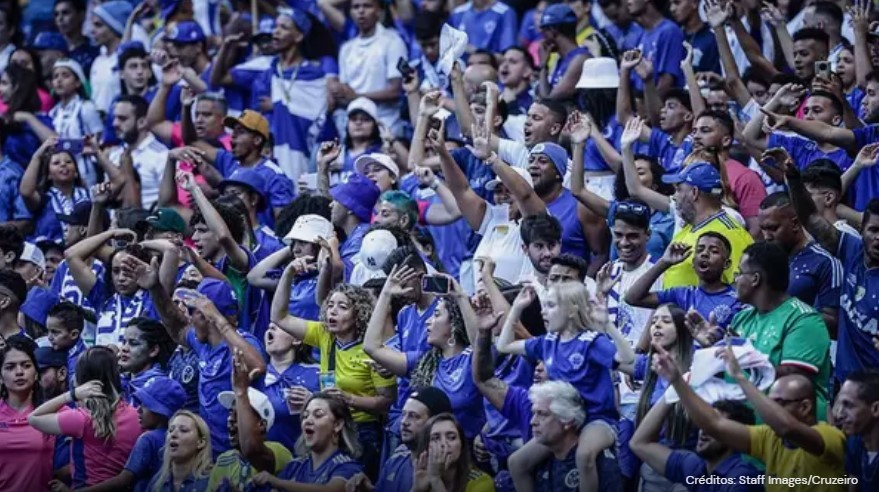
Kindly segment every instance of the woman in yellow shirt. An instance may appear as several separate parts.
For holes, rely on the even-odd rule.
[[[453,415],[449,413],[441,413],[429,419],[425,426],[419,439],[416,451],[415,474],[412,492],[495,492],[495,487],[492,478],[471,465],[472,461],[462,428]]]
[[[307,345],[320,348],[320,376],[321,390],[341,398],[349,407],[357,424],[359,441],[364,445],[363,459],[367,474],[377,478],[379,453],[378,444],[382,442],[381,417],[385,414],[396,397],[396,380],[392,377],[383,377],[374,368],[371,360],[363,350],[363,336],[367,328],[374,304],[373,296],[365,289],[347,284],[340,284],[331,292],[322,305],[319,322],[298,318],[289,314],[288,307],[291,284],[299,266],[291,262],[286,268],[280,281],[272,303],[271,312],[271,321]]]

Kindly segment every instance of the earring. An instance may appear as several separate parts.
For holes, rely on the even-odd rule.
[[[450,347],[455,347],[456,343],[457,343],[455,338],[453,335],[452,338],[451,336],[447,342],[447,345]]]

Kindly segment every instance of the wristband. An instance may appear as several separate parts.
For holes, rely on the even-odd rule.
[[[75,394],[75,388],[71,388],[73,389],[70,389],[69,394],[72,402],[76,402],[77,400],[77,398]]]

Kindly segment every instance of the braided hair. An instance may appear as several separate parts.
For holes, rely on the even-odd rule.
[[[438,347],[432,347],[427,353],[423,355],[412,372],[411,377],[411,383],[412,387],[420,387],[431,386],[442,357],[442,349]],[[470,341],[467,334],[463,316],[460,309],[456,303],[446,298],[441,301],[447,310],[452,331],[451,336],[455,343],[465,347],[470,346]]]

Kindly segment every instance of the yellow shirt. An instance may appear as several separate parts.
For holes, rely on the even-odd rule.
[[[490,476],[476,469],[471,469],[469,480],[465,488],[465,492],[495,492],[495,488],[494,483]]]
[[[810,454],[799,448],[787,448],[782,439],[767,425],[750,426],[750,454],[765,463],[767,476],[765,485],[767,492],[788,492],[792,490],[811,492],[846,492],[847,485],[833,485],[823,484],[813,477],[828,478],[837,478],[845,476],[845,446],[846,438],[843,432],[824,422],[811,427],[821,434],[825,445],[824,453],[819,456]],[[795,482],[772,482],[773,479],[811,479],[813,483],[796,482],[792,489],[790,484]]]
[[[691,246],[694,250],[699,237],[706,232],[712,231],[722,234],[731,244],[730,266],[724,271],[723,282],[731,285],[734,273],[738,271],[740,259],[745,248],[753,243],[753,236],[736,221],[722,210],[697,225],[687,224],[673,236],[672,242],[679,242]],[[668,289],[673,287],[692,286],[698,285],[698,279],[692,264],[693,254],[687,260],[671,267],[663,275],[663,288]]]
[[[239,451],[233,449],[220,454],[211,472],[207,490],[220,490],[222,485],[226,484],[225,489],[242,490],[246,488],[253,476],[259,472],[242,457]],[[279,442],[268,441],[264,442],[274,455],[275,463],[274,475],[280,473],[293,459],[291,452]]]
[[[304,342],[308,346],[319,347],[321,355],[320,370],[322,374],[329,371],[328,361],[329,361],[331,344],[336,342],[335,361],[335,387],[351,395],[371,397],[377,396],[377,389],[395,386],[396,382],[395,377],[385,378],[374,371],[368,363],[371,359],[364,353],[361,341],[346,345],[339,345],[334,338],[320,322],[308,322]],[[355,422],[372,422],[378,420],[378,416],[363,411],[352,409],[352,414]]]

